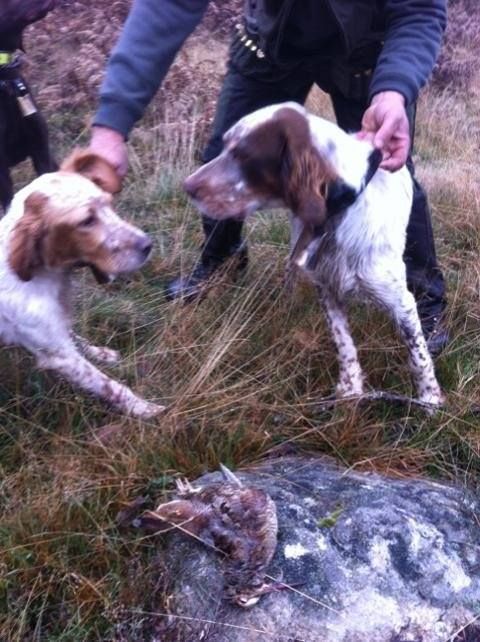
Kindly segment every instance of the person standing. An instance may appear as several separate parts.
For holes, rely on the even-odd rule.
[[[227,71],[219,97],[211,136],[202,156],[206,163],[221,152],[223,133],[244,115],[266,105],[292,100],[303,104],[314,83],[329,94],[339,126],[371,140],[383,153],[382,168],[394,172],[406,163],[414,183],[414,195],[405,251],[408,284],[415,297],[424,333],[432,355],[438,354],[450,339],[444,323],[446,301],[443,275],[437,263],[430,214],[426,194],[416,179],[411,154],[415,125],[416,101],[436,62],[446,21],[446,0],[245,0],[243,21],[238,25],[230,48]],[[91,148],[113,164],[121,176],[126,175],[128,164],[126,141],[129,133],[155,94],[184,41],[200,22],[209,0],[136,0],[108,63],[92,128]],[[167,286],[166,295],[171,299],[192,300],[202,292],[209,280],[227,259],[235,259],[239,270],[247,265],[247,249],[242,237],[242,222],[231,220],[219,222],[203,216],[205,238],[199,262],[191,274],[176,279]]]

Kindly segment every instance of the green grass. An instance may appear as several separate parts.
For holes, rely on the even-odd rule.
[[[87,272],[77,274],[76,329],[90,341],[120,349],[124,358],[119,366],[107,370],[149,399],[169,404],[168,413],[152,421],[138,421],[117,415],[50,374],[36,371],[31,357],[20,350],[0,349],[0,640],[41,641],[148,640],[149,620],[138,612],[165,609],[167,589],[162,567],[161,544],[131,529],[118,529],[115,516],[127,503],[142,494],[151,508],[162,499],[179,473],[192,478],[223,463],[234,468],[292,449],[331,455],[348,467],[402,476],[419,475],[476,486],[480,460],[479,416],[480,310],[478,184],[473,179],[479,172],[458,170],[472,165],[476,154],[468,126],[446,127],[447,103],[458,114],[462,105],[431,95],[425,99],[418,121],[419,174],[431,194],[440,259],[448,278],[450,322],[455,339],[437,364],[439,378],[447,394],[446,408],[431,418],[414,409],[392,407],[384,402],[361,406],[345,402],[332,409],[318,403],[334,389],[337,369],[335,354],[314,291],[304,282],[291,294],[284,288],[283,277],[288,250],[287,216],[281,211],[263,213],[249,224],[250,265],[247,274],[233,283],[226,273],[202,302],[186,306],[164,300],[163,284],[180,271],[188,271],[197,259],[202,237],[198,217],[179,189],[181,179],[194,165],[193,155],[198,143],[191,135],[158,126],[154,138],[140,130],[133,138],[132,169],[118,205],[119,212],[153,235],[156,253],[144,270],[127,280],[99,288]],[[413,395],[404,350],[385,316],[359,306],[352,306],[352,324],[364,369],[372,386]],[[56,148],[66,152],[70,142],[84,137],[84,114],[63,115],[51,121]],[[31,176],[23,166],[15,173],[18,186]]]

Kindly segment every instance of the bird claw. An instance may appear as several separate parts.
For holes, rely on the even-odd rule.
[[[177,489],[177,493],[182,496],[186,496],[198,493],[202,491],[202,487],[193,487],[187,478],[180,478],[175,480],[176,485]],[[244,487],[242,483],[238,477],[231,471],[227,467],[220,463],[219,467],[223,477],[226,482],[231,484],[239,488],[243,489]]]
[[[228,595],[225,597],[235,604],[244,608],[250,608],[256,604],[262,596],[272,592],[275,592],[292,589],[303,584],[304,583],[286,584],[281,581],[276,580],[268,583],[265,582],[258,588],[247,590],[243,593],[240,592],[234,595]]]
[[[177,491],[179,495],[185,496],[201,492],[201,488],[194,488],[191,484],[186,477],[182,479],[177,479],[175,480]]]

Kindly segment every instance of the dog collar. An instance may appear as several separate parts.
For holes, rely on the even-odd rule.
[[[15,60],[16,54],[11,52],[1,51],[0,52],[0,65],[8,65],[10,64]]]

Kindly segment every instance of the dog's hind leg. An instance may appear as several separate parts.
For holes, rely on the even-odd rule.
[[[442,405],[444,397],[436,377],[432,358],[429,352],[418,315],[414,296],[406,289],[401,308],[397,311],[396,320],[401,336],[409,352],[409,364],[417,388],[418,398],[422,402],[438,406]]]
[[[334,342],[336,346],[339,364],[339,376],[336,388],[336,396],[342,398],[353,396],[361,396],[363,393],[363,375],[359,361],[357,351],[352,338],[346,314],[342,305],[330,294],[321,288],[317,288],[324,308],[327,320]]]
[[[398,272],[391,269],[383,272],[376,272],[374,279],[369,279],[367,288],[377,302],[386,309],[398,327],[400,335],[408,350],[409,358],[409,364],[416,387],[419,401],[434,406],[439,406],[444,402],[444,397],[436,377],[432,358],[430,354],[423,334],[415,300],[412,294],[406,287],[406,281],[394,276],[398,273],[402,274],[405,270],[403,262],[398,267]]]

